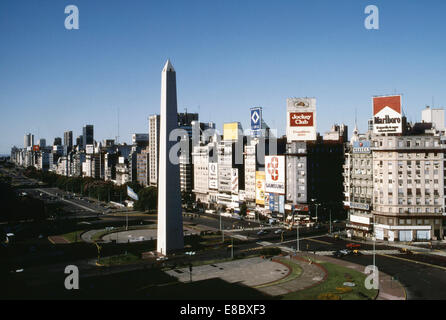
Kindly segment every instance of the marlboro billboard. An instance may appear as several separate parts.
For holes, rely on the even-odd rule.
[[[298,141],[303,141],[316,140],[316,98],[289,98],[287,101],[287,142]]]
[[[402,133],[402,128],[401,95],[394,96],[389,96],[373,97],[373,131],[375,134]]]

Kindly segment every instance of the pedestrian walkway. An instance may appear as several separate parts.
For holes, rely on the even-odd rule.
[[[253,287],[278,280],[284,277],[289,273],[289,269],[286,266],[268,259],[263,259],[259,257],[244,259],[198,266],[193,267],[192,274],[192,278],[189,268],[184,268],[165,271],[170,275],[175,277],[182,282],[189,282],[190,280],[197,281],[215,278],[220,278],[231,283],[241,283],[248,286]]]
[[[272,283],[271,285],[265,285],[256,289],[272,296],[277,296],[284,295],[289,293],[298,291],[303,290],[316,285],[324,281],[327,277],[327,273],[324,268],[319,265],[314,263],[310,263],[308,260],[301,257],[289,256],[282,259],[289,259],[290,262],[295,263],[302,269],[300,276],[289,281],[276,283]]]

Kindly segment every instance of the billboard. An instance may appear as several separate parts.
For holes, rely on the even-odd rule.
[[[208,183],[209,181],[209,186],[208,184],[209,189],[217,190],[218,188],[218,164],[216,163],[209,163],[208,168],[209,178]]]
[[[316,98],[289,98],[287,101],[287,142],[300,141],[313,141],[317,139],[316,126]]]
[[[402,128],[401,95],[397,95],[393,96],[387,96],[373,97],[373,131],[375,134],[402,133]]]
[[[353,153],[358,154],[369,154],[371,151],[371,145],[370,141],[365,140],[363,141],[357,141],[353,142]]]
[[[232,123],[225,123],[223,129],[223,136],[224,140],[229,140],[227,141],[233,140],[231,141],[238,140],[238,134],[239,124],[238,122],[234,122]]]
[[[232,168],[231,171],[231,192],[234,194],[238,194],[239,190],[239,184],[238,169],[234,168]]]
[[[265,172],[266,176],[265,187],[265,191],[269,193],[285,194],[285,187],[286,183],[285,174],[285,156],[265,156]]]
[[[258,107],[254,108],[252,108],[250,109],[251,121],[251,129],[253,132],[255,136],[256,136],[261,128],[262,118],[262,108]]]
[[[279,195],[279,213],[284,214],[285,212],[285,196],[283,195]]]
[[[265,172],[263,171],[256,171],[256,204],[265,205]]]
[[[40,146],[38,145],[33,145],[33,151],[37,151],[35,152],[40,151]]]
[[[227,166],[220,166],[218,172],[218,190],[224,192],[231,192],[232,184],[232,168]]]

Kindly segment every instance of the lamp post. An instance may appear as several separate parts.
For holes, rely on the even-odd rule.
[[[332,233],[332,229],[331,214],[331,209],[330,207],[329,216],[329,226],[330,236]]]
[[[299,244],[299,223],[297,223],[296,228],[296,253],[300,251]]]

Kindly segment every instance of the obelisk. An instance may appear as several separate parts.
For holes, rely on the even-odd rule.
[[[169,141],[169,135],[173,130],[178,128],[177,102],[176,81],[176,72],[168,59],[162,71],[160,125],[158,187],[158,218],[157,241],[157,252],[165,255],[184,247],[183,228],[180,186],[180,177],[178,159],[173,159],[174,163],[169,158],[169,154],[172,147],[177,141]]]

